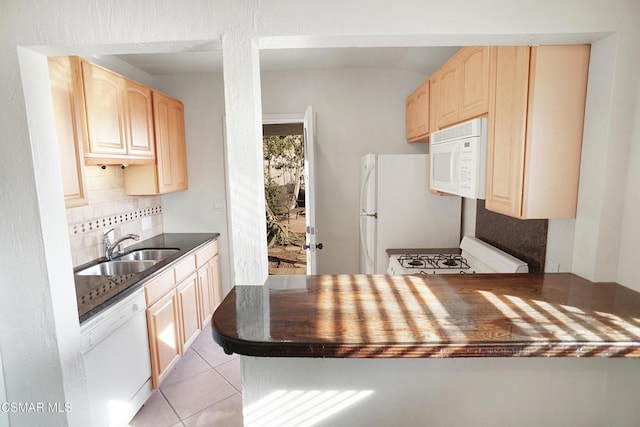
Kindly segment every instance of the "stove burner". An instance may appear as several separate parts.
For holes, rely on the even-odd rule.
[[[402,255],[398,257],[398,261],[400,265],[406,268],[422,268],[426,266],[426,261],[422,257],[418,255],[406,254],[407,255]]]
[[[432,257],[429,261],[432,266],[437,269],[469,269],[470,267],[468,264],[466,259],[459,255],[445,254],[440,254]]]
[[[444,261],[443,264],[447,266],[457,266],[458,264],[458,262],[454,259],[451,258]]]

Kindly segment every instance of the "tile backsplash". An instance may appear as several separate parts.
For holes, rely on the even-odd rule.
[[[107,166],[105,170],[98,166],[85,166],[88,205],[81,206],[67,209],[67,221],[74,268],[75,267],[105,255],[102,243],[104,232],[113,227],[115,232],[115,239],[130,233],[140,234],[140,240],[148,239],[163,232],[161,196],[126,196],[124,185],[124,170],[119,166]],[[128,240],[122,243],[121,249],[137,242]]]

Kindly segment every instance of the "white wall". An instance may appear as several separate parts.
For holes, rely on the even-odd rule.
[[[6,394],[4,378],[3,370],[1,352],[0,355],[0,402],[7,402]],[[0,411],[0,427],[8,427],[9,425],[8,413]]]
[[[299,70],[262,72],[261,79],[263,113],[268,114],[293,113],[303,113],[308,105],[312,106],[316,115],[317,205],[316,216],[320,242],[324,243],[324,249],[318,252],[318,274],[359,273],[359,171],[360,157],[367,153],[387,154],[400,153],[426,153],[427,147],[424,143],[408,144],[405,138],[405,98],[427,77],[418,73],[389,69],[325,69],[321,70]]]
[[[640,372],[637,368],[637,360],[593,358],[503,358],[411,359],[337,359],[265,358],[241,356],[244,416],[247,427],[252,427],[250,416],[270,396],[269,414],[282,417],[273,421],[275,425],[283,425],[287,416],[292,416],[295,409],[308,405],[292,425],[300,425],[313,410],[325,402],[312,399],[314,392],[371,392],[366,397],[343,408],[337,403],[348,403],[346,398],[325,408],[324,413],[338,407],[339,411],[315,425],[331,427],[352,426],[386,427],[391,425],[404,426],[454,427],[463,426],[550,426],[597,427],[611,425],[622,427],[637,427],[640,414],[637,403],[637,390],[640,383]],[[309,400],[290,407],[284,406],[292,391],[307,393]],[[273,399],[277,390],[289,393],[280,399]]]
[[[168,76],[155,76],[153,83],[153,87],[181,100],[184,104],[186,144],[187,150],[188,190],[164,195],[162,196],[163,216],[164,232],[217,232],[221,234],[219,241],[223,290],[225,295],[233,285],[230,281],[229,268],[229,237],[226,213],[225,160],[223,133],[224,99],[222,73],[208,73],[206,74],[180,74]]]
[[[0,234],[3,239],[3,255],[0,259],[0,346],[2,350],[7,398],[14,400],[72,399],[74,413],[49,416],[45,424],[38,414],[9,415],[22,425],[86,425],[84,386],[73,285],[60,177],[57,168],[52,116],[44,95],[47,72],[45,59],[22,62],[23,71],[33,72],[32,78],[21,79],[17,47],[45,54],[168,52],[190,49],[223,39],[227,138],[235,168],[228,172],[236,192],[228,207],[235,218],[230,231],[232,251],[240,255],[232,264],[247,280],[260,279],[266,270],[266,248],[262,250],[264,208],[256,197],[260,182],[259,124],[260,86],[255,77],[254,43],[288,46],[377,46],[411,44],[450,45],[508,43],[539,43],[594,40],[611,33],[613,38],[591,57],[610,64],[589,77],[602,82],[598,100],[589,99],[587,109],[599,106],[587,115],[585,147],[601,147],[583,158],[583,177],[595,176],[604,186],[581,178],[580,194],[605,199],[605,204],[580,204],[575,233],[575,253],[584,246],[598,245],[598,254],[590,250],[578,270],[588,278],[614,280],[619,277],[609,258],[595,255],[620,252],[620,233],[638,234],[640,223],[629,216],[621,221],[626,202],[637,207],[637,196],[625,200],[625,183],[632,128],[637,125],[634,115],[640,65],[638,45],[640,5],[636,0],[539,2],[534,0],[515,2],[509,0],[433,2],[412,0],[352,2],[329,0],[323,2],[195,0],[187,4],[165,0],[142,0],[134,2],[44,2],[33,0],[8,0],[0,10],[0,127],[3,141],[0,158]],[[245,176],[238,167],[245,153],[252,158],[253,173]],[[23,92],[37,87],[40,94],[27,104]],[[628,287],[636,277],[626,273],[619,276]],[[602,152],[613,153],[603,166]],[[240,191],[246,178],[250,193]],[[628,272],[630,262],[624,262],[623,272]]]
[[[621,238],[617,282],[640,292],[640,270],[638,266],[638,260],[640,237],[640,166],[640,85],[638,85],[635,113],[635,124],[633,132],[631,150],[629,156],[629,164],[626,185],[624,211],[621,226]]]

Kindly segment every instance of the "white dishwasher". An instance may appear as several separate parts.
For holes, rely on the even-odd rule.
[[[113,426],[122,426],[127,424],[151,394],[151,373],[144,294],[142,288],[81,325],[82,347],[84,358],[92,423],[92,427]]]

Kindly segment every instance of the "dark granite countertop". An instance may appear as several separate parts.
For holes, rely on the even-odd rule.
[[[164,271],[168,266],[179,258],[195,250],[204,244],[218,238],[220,233],[164,233],[126,248],[125,253],[140,249],[157,248],[173,248],[180,249],[169,257],[162,260],[149,269],[139,273],[120,276],[90,276],[78,275],[74,276],[80,324],[82,323],[131,294],[149,280]],[[74,272],[107,260],[105,257],[74,268]]]
[[[614,283],[594,283],[569,273],[550,274],[499,274],[403,276],[361,275],[270,276],[264,286],[236,286],[226,297],[216,311],[212,321],[214,338],[226,351],[252,356],[277,357],[399,358],[490,357],[640,357],[640,293]]]

